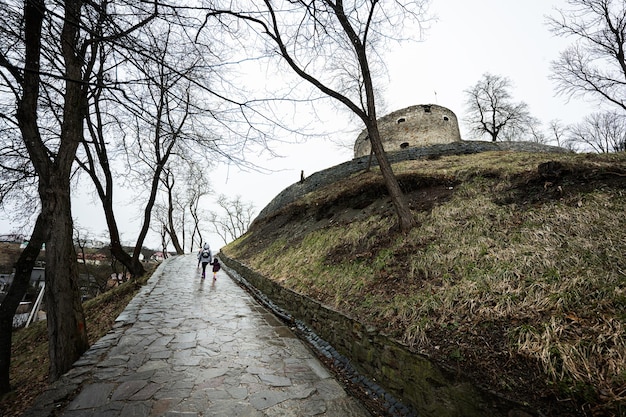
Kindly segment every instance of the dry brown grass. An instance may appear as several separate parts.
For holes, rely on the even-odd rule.
[[[376,172],[361,174],[306,196],[299,203],[300,222],[307,218],[305,232],[295,221],[269,233],[273,223],[267,222],[223,250],[296,291],[306,293],[371,323],[412,347],[445,361],[454,356],[471,373],[482,379],[481,365],[494,368],[490,378],[495,390],[506,386],[510,393],[524,390],[523,384],[534,384],[530,374],[515,387],[496,371],[510,361],[532,360],[542,368],[544,384],[535,388],[578,402],[595,413],[611,413],[624,399],[626,388],[626,342],[624,336],[626,289],[626,154],[598,155],[555,155],[500,152],[399,163],[393,168],[403,183],[415,185],[409,192],[418,225],[407,237],[393,233],[394,217],[384,197],[365,208],[351,209],[345,199],[381,182]],[[556,160],[564,166],[564,174],[557,178],[543,178],[536,169],[540,163]],[[437,184],[446,184],[427,205],[419,188],[436,189]],[[255,245],[261,235],[272,238],[265,246]],[[324,216],[318,216],[315,209],[325,206]],[[334,197],[338,209],[327,209]]]

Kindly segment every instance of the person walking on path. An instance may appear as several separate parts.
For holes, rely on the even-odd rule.
[[[221,266],[217,257],[214,257],[212,264],[213,278],[213,280],[216,280],[217,276],[217,272],[221,269]]]
[[[202,267],[202,279],[205,279],[206,267],[208,264],[212,264],[212,252],[211,254],[210,246],[208,242],[205,242],[202,248],[199,252],[198,254],[198,258],[199,266],[201,263]]]
[[[51,385],[21,417],[88,417],[101,416],[114,417],[137,416],[234,417],[301,416],[336,417],[372,417],[363,404],[347,393],[344,387],[291,330],[290,325],[282,322],[229,277],[227,266],[222,265],[219,285],[214,285],[211,290],[204,289],[204,281],[194,281],[187,279],[194,271],[192,254],[166,259],[117,319],[112,331],[94,344],[66,375]]]

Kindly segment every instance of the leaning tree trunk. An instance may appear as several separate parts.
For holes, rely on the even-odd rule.
[[[0,305],[0,395],[11,391],[10,380],[11,346],[12,341],[13,319],[17,309],[27,290],[29,284],[32,271],[41,248],[47,237],[48,226],[40,213],[37,220],[28,244],[20,255],[15,267],[15,273],[13,281],[6,296]]]
[[[366,52],[367,48],[364,35],[363,41],[359,38],[346,14],[341,2],[336,2],[333,9],[342,26],[349,38],[356,53],[363,80],[363,86],[366,98],[366,112],[357,111],[365,123],[373,152],[376,157],[388,191],[397,215],[399,228],[404,233],[408,233],[415,225],[415,221],[411,212],[406,198],[402,191],[385,152],[381,139],[377,121],[374,88]],[[372,13],[375,8],[372,4]]]
[[[110,248],[112,256],[123,264],[130,272],[133,277],[137,277],[141,276],[145,273],[145,269],[141,262],[134,262],[133,257],[128,254],[124,249],[121,243],[119,231],[113,209],[112,199],[107,196],[103,196],[101,199],[109,232],[110,242]]]
[[[405,196],[401,189],[398,181],[392,169],[383,147],[380,137],[377,123],[375,122],[368,126],[368,133],[373,152],[376,157],[388,191],[397,215],[399,223],[399,227],[401,231],[406,233],[414,227],[415,221],[411,212]]]
[[[168,189],[168,227],[167,229],[169,233],[171,240],[177,254],[178,255],[184,255],[184,250],[180,243],[175,229],[173,213],[174,211],[174,206],[173,199],[172,190],[169,186]]]

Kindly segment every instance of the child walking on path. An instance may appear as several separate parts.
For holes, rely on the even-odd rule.
[[[212,266],[213,276],[213,280],[216,280],[216,275],[219,270],[220,270],[221,266],[219,262],[217,257],[214,257],[213,264],[212,262],[213,268]]]
[[[205,277],[206,268],[207,264],[212,264],[212,256],[210,248],[210,246],[207,241],[206,243],[205,241],[203,248],[199,251],[198,256],[198,261],[200,266],[200,262],[202,266],[202,279],[206,278]]]

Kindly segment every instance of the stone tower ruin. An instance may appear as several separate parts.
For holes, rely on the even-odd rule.
[[[460,132],[456,115],[451,110],[437,105],[429,104],[412,106],[404,109],[395,111],[379,119],[378,124],[382,142],[386,152],[395,151],[411,147],[422,147],[435,144],[443,144],[461,141]],[[369,155],[371,149],[368,137],[367,130],[363,130],[356,140],[354,148],[354,158]]]

